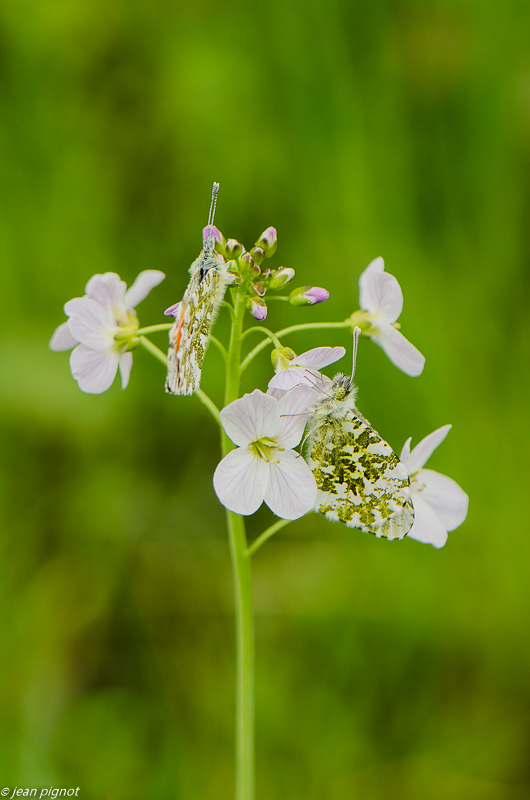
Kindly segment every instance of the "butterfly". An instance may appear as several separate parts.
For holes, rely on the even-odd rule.
[[[318,491],[315,510],[330,520],[343,522],[349,527],[354,527],[387,539],[402,539],[407,535],[414,521],[414,511],[411,499],[409,477],[406,469],[390,446],[377,432],[357,409],[355,404],[356,390],[352,377],[338,373],[322,398],[310,410],[308,434],[308,462],[316,481]],[[357,327],[354,336],[354,375],[357,344],[360,331]]]
[[[219,184],[214,182],[204,245],[199,257],[193,262],[189,270],[191,277],[181,302],[174,307],[175,322],[169,332],[168,364],[166,382],[166,392],[178,395],[191,395],[199,388],[203,361],[211,330],[227,286],[231,280],[221,256],[216,253],[213,226]]]

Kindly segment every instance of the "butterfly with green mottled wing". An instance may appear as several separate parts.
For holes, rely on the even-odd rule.
[[[387,539],[403,539],[409,531],[414,521],[414,511],[410,495],[410,483],[407,471],[395,453],[357,409],[355,404],[356,390],[352,378],[338,372],[324,395],[311,407],[307,440],[308,462],[317,483],[318,492],[315,510],[330,520],[340,522]],[[356,328],[354,334],[354,374],[357,346],[360,330]]]

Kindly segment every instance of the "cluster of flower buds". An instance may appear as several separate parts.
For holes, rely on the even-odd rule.
[[[277,292],[283,289],[295,276],[295,270],[286,266],[273,270],[263,266],[264,260],[274,255],[277,247],[277,233],[274,227],[267,228],[261,235],[251,250],[247,251],[241,243],[234,239],[226,239],[215,226],[204,228],[203,235],[205,241],[208,236],[213,236],[217,252],[224,257],[228,271],[235,275],[234,284],[239,286],[246,285],[248,289],[247,307],[254,318],[262,322],[267,316],[267,306],[264,298],[269,290]],[[323,288],[304,286],[292,291],[287,299],[292,305],[313,305],[328,299],[329,293]]]

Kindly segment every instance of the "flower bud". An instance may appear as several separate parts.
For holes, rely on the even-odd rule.
[[[265,303],[261,298],[257,297],[249,297],[247,300],[246,305],[253,317],[259,321],[263,321],[267,316],[267,307]]]
[[[256,283],[254,283],[251,288],[254,293],[260,297],[264,297],[266,293],[266,289],[264,285],[260,282]]]
[[[242,254],[244,250],[243,245],[234,239],[230,239],[226,241],[225,248],[225,253],[228,259],[237,259]]]
[[[277,244],[277,233],[275,227],[268,227],[261,235],[259,239],[256,243],[256,246],[262,248],[266,257],[271,257],[276,250]]]
[[[261,268],[261,273],[262,279],[266,280],[270,277],[272,273],[270,269],[266,268]]]
[[[291,281],[295,274],[294,269],[290,268],[281,267],[280,269],[274,272],[270,281],[269,287],[274,290],[279,290],[283,288],[287,283]]]
[[[206,247],[207,242],[210,237],[213,238],[217,252],[224,254],[226,246],[226,241],[223,235],[216,226],[212,225],[203,228],[203,243]]]
[[[326,289],[318,287],[305,286],[294,290],[289,296],[289,301],[293,306],[312,305],[323,302],[329,298],[329,293]]]
[[[284,347],[280,349],[273,349],[271,355],[271,359],[273,367],[276,373],[288,368],[290,362],[293,361],[296,356],[295,351],[288,347]]]
[[[257,246],[252,248],[250,252],[256,264],[261,264],[265,257],[265,253],[263,249]]]
[[[259,276],[261,271],[259,266],[255,264],[251,255],[247,251],[237,260],[239,261],[240,273],[243,275],[249,275],[253,278]]]

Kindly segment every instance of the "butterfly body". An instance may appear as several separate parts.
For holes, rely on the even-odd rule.
[[[216,252],[213,233],[206,237],[202,252],[189,269],[191,277],[182,300],[177,309],[174,323],[169,333],[168,367],[166,382],[166,392],[178,395],[192,395],[200,386],[202,365],[212,326],[215,320],[228,283],[231,279],[222,257]],[[218,185],[214,183],[214,188],[207,230],[211,231]]]
[[[318,492],[315,510],[330,520],[343,522],[349,527],[355,527],[383,538],[402,539],[412,527],[414,515],[410,494],[410,484],[407,471],[394,452],[356,408],[353,379],[340,373],[335,376],[328,396],[324,397],[312,407],[308,437],[308,462],[317,483]]]

